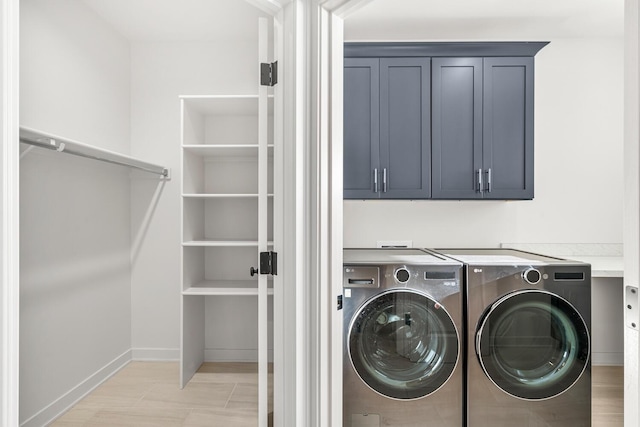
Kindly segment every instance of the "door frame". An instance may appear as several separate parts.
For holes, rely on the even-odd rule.
[[[637,293],[640,283],[640,152],[639,148],[640,134],[639,130],[640,122],[640,55],[640,33],[639,29],[640,13],[638,0],[625,0],[624,71],[624,205],[623,213],[624,273],[624,286],[635,288]],[[640,401],[639,346],[640,342],[638,330],[627,327],[625,321],[624,331],[624,427],[636,427],[640,421]],[[626,310],[628,302],[624,300],[624,305],[621,309]]]
[[[299,338],[295,344],[298,366],[296,381],[297,386],[296,422],[275,425],[302,425],[324,427],[342,427],[342,322],[342,312],[336,307],[342,292],[343,213],[343,72],[344,18],[373,0],[293,0],[299,45],[293,77],[296,81],[298,116],[284,128],[291,126],[299,130],[295,144],[299,156],[295,164],[297,171],[298,205],[295,221],[302,226],[297,254],[305,254],[296,277],[303,286],[296,286],[299,292],[297,301]],[[294,101],[285,95],[285,103]]]
[[[342,107],[343,49],[343,18],[372,0],[247,0],[275,18],[276,35],[281,30],[282,50],[278,58],[281,85],[276,86],[276,91],[281,91],[282,105],[275,110],[282,112],[283,151],[274,153],[275,174],[282,174],[282,205],[276,208],[274,230],[276,241],[281,237],[281,246],[274,249],[281,254],[281,274],[274,283],[276,291],[281,290],[282,298],[274,298],[274,362],[283,368],[274,376],[274,426],[342,426],[342,313],[336,309],[336,301],[341,292],[342,267]]]
[[[0,73],[2,80],[2,100],[0,124],[2,135],[0,188],[2,200],[2,208],[0,215],[2,222],[1,240],[2,244],[0,251],[2,259],[0,270],[2,280],[0,298],[0,337],[2,341],[0,377],[1,382],[0,395],[0,425],[8,427],[18,426],[19,416],[18,390],[19,386],[19,143],[10,143],[19,139],[19,0],[3,0],[0,11],[1,17],[2,69]]]
[[[282,86],[275,91],[283,91],[281,110],[283,114],[283,151],[274,153],[274,162],[283,166],[281,172],[275,167],[275,174],[282,174],[282,214],[275,213],[274,233],[281,238],[281,246],[275,249],[282,253],[280,270],[282,274],[273,285],[282,292],[282,299],[274,298],[274,362],[284,368],[274,376],[274,426],[342,426],[342,313],[336,308],[337,298],[341,294],[343,234],[342,225],[342,90],[343,68],[343,18],[372,0],[247,0],[274,17],[282,38],[280,65]]]
[[[624,284],[638,289],[640,284],[640,88],[640,15],[639,0],[625,0],[625,41],[624,92],[625,96],[624,131],[624,172],[625,176],[624,237]],[[623,325],[625,338],[624,417],[624,427],[636,427],[640,421],[640,374],[639,370],[640,348],[639,332]],[[335,49],[330,64],[334,85],[329,102],[332,114],[334,130],[341,129],[341,94],[340,85],[341,61]],[[339,10],[347,13],[334,13],[340,21],[340,30],[331,29],[328,35],[334,45],[342,44],[343,20],[345,16],[372,0],[343,0]],[[334,227],[342,223],[342,205],[338,203],[336,195],[340,189],[336,189],[336,194],[331,195],[334,205],[330,209]],[[332,390],[336,396],[341,394],[341,388],[337,388],[337,378],[341,374],[342,368],[337,360],[330,374],[336,381]],[[337,167],[331,169],[333,179],[339,180],[342,159],[336,152],[330,159]],[[329,254],[334,269],[338,267],[336,260],[342,260],[341,248],[332,247]],[[342,143],[340,134],[336,132],[332,137],[331,145],[337,152]],[[340,320],[325,314],[325,320],[333,325],[332,331],[336,335],[340,333],[336,325]],[[334,287],[339,287],[342,278],[336,274],[333,278]],[[342,240],[342,230],[334,230],[334,238]],[[332,426],[341,426],[343,421],[335,419]],[[341,412],[337,407],[335,413]]]

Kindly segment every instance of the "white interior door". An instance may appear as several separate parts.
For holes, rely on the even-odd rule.
[[[269,290],[273,292],[273,422],[275,426],[296,425],[296,414],[300,397],[296,392],[296,311],[286,308],[295,305],[296,291],[295,254],[297,249],[295,236],[297,211],[292,189],[297,185],[291,174],[295,169],[295,161],[291,156],[292,129],[295,125],[295,120],[287,120],[288,129],[285,133],[285,116],[292,119],[291,108],[293,78],[287,80],[286,73],[296,74],[291,68],[284,70],[286,55],[289,65],[293,65],[291,37],[295,21],[292,7],[289,1],[267,0],[246,0],[250,3],[272,16],[273,20],[259,19],[259,41],[258,64],[277,62],[279,66],[277,78],[278,83],[271,87],[259,85],[259,159],[258,209],[259,213],[258,260],[261,252],[273,251],[278,254],[278,274],[273,276],[271,290],[266,276],[260,275],[258,283],[258,304],[259,332],[258,336],[259,390],[259,426],[267,426],[270,403],[268,399],[268,382],[267,315]],[[273,242],[268,242],[267,227],[271,221],[273,228]],[[268,149],[267,140],[269,132],[273,132],[273,149]],[[268,194],[267,180],[271,176],[273,180],[273,194]],[[273,216],[269,219],[267,205],[271,197],[273,206]],[[285,102],[285,93],[289,93],[289,101]],[[269,115],[271,102],[273,115]],[[287,35],[290,43],[285,46]],[[289,114],[285,115],[285,104]],[[268,34],[273,30],[273,38]],[[258,74],[260,81],[260,68]]]
[[[259,99],[258,106],[258,255],[258,263],[262,264],[260,254],[269,252],[267,231],[269,219],[268,214],[268,181],[269,177],[268,162],[268,134],[269,128],[268,123],[269,119],[268,110],[268,86],[259,85],[258,94]],[[268,287],[267,274],[260,265],[260,273],[258,277],[258,423],[259,427],[268,427],[268,421]],[[267,18],[259,18],[259,64],[268,63],[269,48],[268,44],[269,36],[269,24]]]

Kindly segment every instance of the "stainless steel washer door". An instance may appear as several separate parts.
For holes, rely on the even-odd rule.
[[[476,352],[483,370],[490,380],[503,391],[513,396],[529,400],[547,399],[562,393],[570,388],[580,377],[586,368],[590,352],[590,342],[588,329],[580,314],[569,302],[557,295],[544,291],[528,290],[515,292],[504,297],[492,305],[481,318],[476,334]]]
[[[442,306],[428,296],[419,292],[405,289],[398,289],[382,293],[365,302],[355,315],[350,325],[347,339],[349,355],[353,366],[358,375],[371,389],[384,396],[396,399],[418,399],[434,392],[447,382],[454,370],[459,356],[460,347],[457,330],[450,316]]]

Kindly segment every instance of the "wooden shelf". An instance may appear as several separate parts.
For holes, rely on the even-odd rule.
[[[257,288],[255,289],[229,288],[189,288],[182,292],[182,296],[257,296],[258,292]],[[273,289],[268,289],[267,292],[268,295],[273,296]]]
[[[233,194],[211,193],[201,193],[203,194],[195,193],[186,193],[181,196],[188,199],[190,198],[197,199],[205,199],[212,198],[210,199],[221,198],[257,198],[259,194]],[[268,194],[267,197],[273,198],[275,196],[272,194]]]
[[[223,240],[207,239],[205,240],[196,240],[183,242],[182,246],[193,247],[258,247],[258,240]],[[267,242],[268,246],[273,246],[273,242],[269,241],[271,242]]]
[[[193,241],[188,241],[183,243],[183,246],[204,247],[247,247],[258,246],[258,242],[256,241],[225,240],[197,240]]]
[[[195,286],[190,287],[182,291],[182,295],[190,295],[197,296],[201,295],[228,296],[258,296],[257,280],[249,280],[245,281],[237,280],[217,280],[215,281],[204,281],[199,283]],[[273,295],[273,288],[267,288],[267,295]]]
[[[258,115],[258,95],[209,95],[187,96],[180,96],[180,98],[189,102],[189,108],[205,115],[219,115],[223,116],[244,115]],[[268,95],[268,102],[269,114],[273,114],[273,95]]]
[[[197,144],[199,145],[183,145],[183,149],[187,152],[203,157],[256,157],[258,154],[258,150],[259,146],[256,144],[237,144],[203,145]],[[270,143],[267,147],[269,156],[273,155],[273,151],[274,145]]]
[[[245,156],[248,154],[257,155],[258,148],[258,144],[193,144],[189,145],[183,145],[182,147],[185,151],[201,156]],[[268,144],[266,148],[270,151],[273,151],[273,144]]]

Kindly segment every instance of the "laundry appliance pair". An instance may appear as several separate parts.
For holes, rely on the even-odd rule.
[[[413,426],[510,427],[514,426],[587,427],[591,425],[590,322],[590,265],[507,249],[344,249],[344,370],[343,423],[344,427]]]

